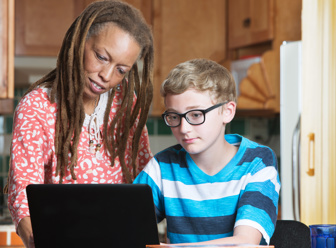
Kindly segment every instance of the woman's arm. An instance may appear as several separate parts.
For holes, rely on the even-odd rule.
[[[26,248],[33,248],[35,247],[34,242],[32,230],[31,221],[30,217],[25,217],[19,222],[17,230],[18,234],[22,240]]]
[[[33,184],[44,183],[44,169],[45,161],[49,160],[52,153],[51,147],[53,143],[48,130],[54,126],[54,117],[49,109],[49,103],[46,94],[41,90],[31,92],[22,99],[15,112],[14,119],[11,149],[11,155],[8,184],[8,206],[16,229],[22,218],[30,216],[26,193],[26,185]]]

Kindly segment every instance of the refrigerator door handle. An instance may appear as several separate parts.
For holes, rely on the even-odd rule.
[[[298,221],[300,221],[300,115],[293,133],[292,140],[292,183],[293,209],[294,219]]]

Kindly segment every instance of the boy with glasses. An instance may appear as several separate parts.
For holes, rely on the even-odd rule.
[[[135,180],[134,183],[144,183],[151,186],[158,220],[167,219],[167,237],[169,243],[223,244],[228,243],[268,244],[274,231],[277,217],[280,183],[277,168],[277,159],[274,153],[270,148],[258,144],[236,134],[232,135],[225,135],[225,127],[234,117],[236,109],[236,92],[234,80],[228,70],[215,62],[203,59],[195,59],[178,65],[171,71],[161,87],[161,93],[164,98],[166,110],[162,116],[165,122],[171,129],[179,144],[157,153]]]

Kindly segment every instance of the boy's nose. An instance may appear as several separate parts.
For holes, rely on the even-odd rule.
[[[182,117],[181,119],[180,130],[182,133],[185,133],[189,131],[192,125],[189,123],[187,122],[189,121],[185,120],[187,119]]]

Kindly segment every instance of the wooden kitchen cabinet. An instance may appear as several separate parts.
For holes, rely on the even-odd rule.
[[[250,67],[247,72],[247,77],[242,80],[239,84],[239,90],[241,93],[238,97],[237,109],[241,112],[257,113],[262,114],[280,114],[280,46],[285,41],[294,41],[301,40],[301,22],[302,0],[253,0],[249,1],[243,0],[229,0],[229,4],[243,4],[240,2],[254,4],[254,9],[259,8],[265,12],[266,7],[272,6],[274,15],[274,23],[272,24],[274,32],[272,36],[271,45],[269,49],[260,54],[261,59],[260,63],[255,64]],[[242,48],[238,47],[230,50],[237,51],[248,48],[253,55],[254,47],[250,44]],[[229,19],[230,21],[230,15],[234,16],[234,11],[230,13],[230,6],[228,10]],[[229,44],[231,39],[230,33],[231,27],[229,23]],[[250,39],[242,37],[242,39],[247,41]],[[268,25],[259,25],[265,27]],[[235,31],[238,33],[243,31]],[[266,24],[268,22],[264,20]]]
[[[14,83],[14,19],[14,1],[10,0],[2,0],[0,3],[0,114],[7,114],[13,112]]]
[[[15,54],[21,56],[57,56],[62,44],[63,39],[67,30],[78,15],[84,10],[86,6],[95,1],[95,0],[21,0],[15,0],[16,23],[15,28]],[[147,21],[151,21],[151,0],[125,0],[141,10],[144,14]]]
[[[19,0],[15,0],[15,54],[25,56],[57,56],[59,51],[65,34],[72,23],[85,7],[88,4],[93,1],[87,0]]]
[[[156,116],[161,115],[164,109],[163,101],[160,95],[159,90],[161,84],[171,69],[177,64],[193,58],[208,58],[220,62],[226,59],[226,0],[171,0],[167,1],[159,0],[125,0],[142,12],[147,22],[152,28],[154,37],[155,55],[154,88],[154,97],[152,107],[151,115]],[[56,56],[61,46],[62,40],[67,29],[73,21],[91,0],[16,0],[16,40],[15,49],[16,55],[31,56]]]
[[[274,0],[228,0],[228,45],[229,49],[237,48],[251,45],[272,40],[274,36]]]
[[[150,26],[152,26],[153,18],[153,11],[152,13],[153,7],[153,0],[123,0],[126,2],[130,4],[139,10],[140,10],[146,21]]]
[[[160,116],[164,110],[163,100],[160,94],[160,86],[172,68],[178,64],[185,61],[196,58],[207,58],[219,62],[225,60],[226,56],[226,0],[171,0],[167,1],[163,0],[153,0],[153,29],[155,49],[154,93],[151,115],[156,116]]]

